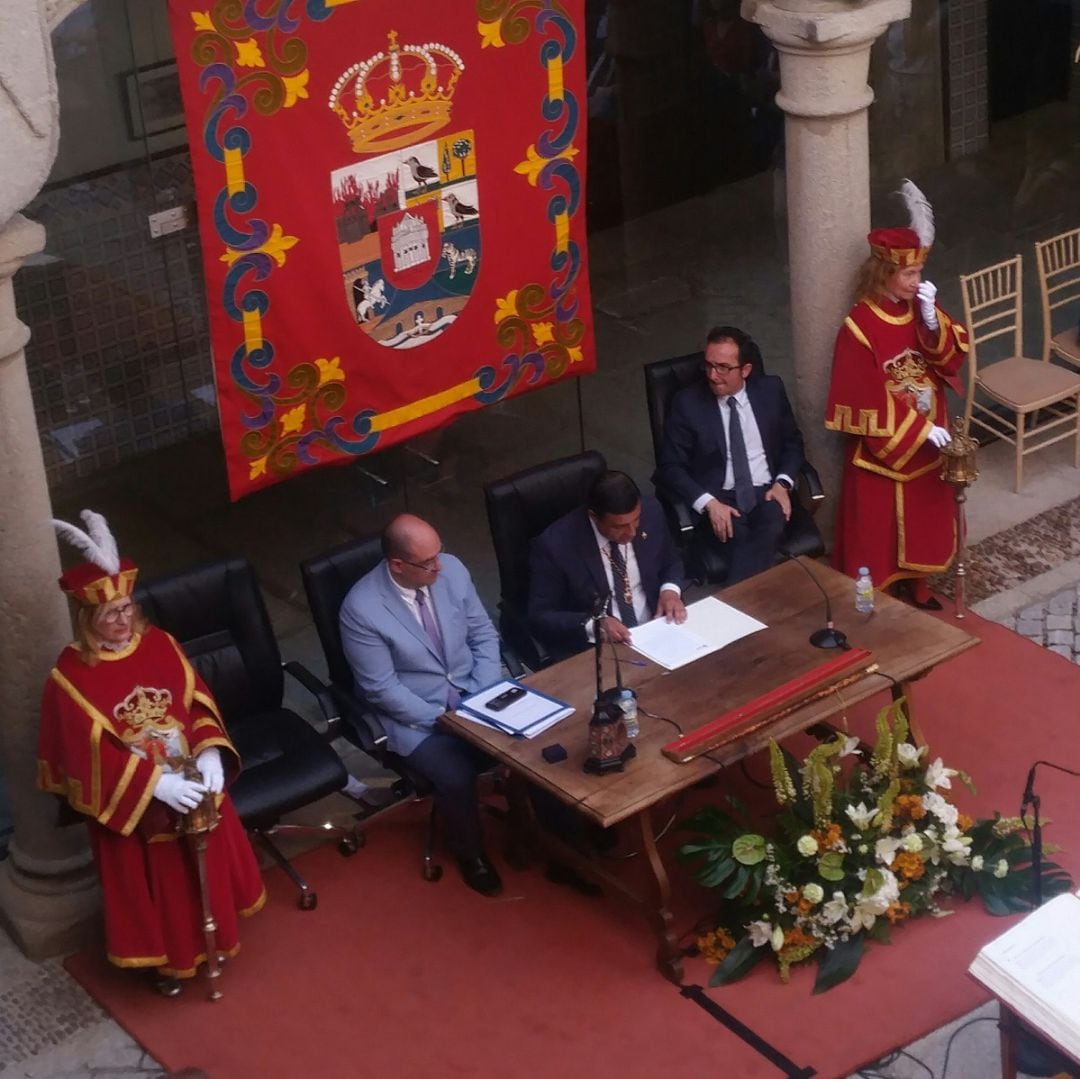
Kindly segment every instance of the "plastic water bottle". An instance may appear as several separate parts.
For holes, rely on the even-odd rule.
[[[874,595],[874,588],[868,567],[859,567],[855,588],[855,610],[860,613],[869,613],[873,611],[875,606]]]
[[[623,688],[620,693],[618,702],[624,716],[627,739],[635,739],[640,732],[637,701],[636,696],[631,689]]]

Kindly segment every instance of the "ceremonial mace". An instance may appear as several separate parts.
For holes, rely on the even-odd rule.
[[[201,903],[202,923],[205,940],[209,1001],[217,1001],[223,996],[218,982],[222,973],[216,942],[216,925],[210,901],[207,865],[208,834],[219,824],[219,815],[214,794],[208,790],[199,805],[185,815],[179,817],[178,829],[186,838],[195,856]],[[202,783],[202,777],[194,758],[184,757],[181,764],[183,775],[187,779]]]
[[[977,440],[965,433],[961,417],[955,417],[952,427],[952,440],[940,449],[943,458],[941,478],[953,487],[956,504],[957,524],[957,553],[955,561],[954,582],[955,617],[962,620],[965,616],[965,602],[967,539],[965,506],[967,489],[979,476],[976,459]]]

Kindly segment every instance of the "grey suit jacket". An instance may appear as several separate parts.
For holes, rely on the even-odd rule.
[[[498,681],[501,675],[497,632],[483,607],[467,569],[455,556],[441,555],[442,569],[429,591],[446,654],[445,666],[418,620],[397,592],[384,560],[351,588],[339,612],[342,643],[358,688],[384,724],[390,749],[402,755],[410,754],[436,727],[438,718],[445,710],[449,680],[465,697]]]

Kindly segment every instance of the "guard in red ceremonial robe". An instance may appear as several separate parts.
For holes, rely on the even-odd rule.
[[[38,786],[63,797],[71,808],[85,815],[102,887],[108,960],[119,967],[156,970],[155,986],[163,995],[174,996],[207,958],[196,863],[178,828],[179,818],[199,805],[207,791],[213,793],[221,819],[209,834],[206,870],[219,954],[233,956],[238,950],[238,915],[251,915],[264,904],[265,894],[256,859],[224,786],[239,772],[239,758],[227,735],[215,701],[173,637],[145,622],[130,597],[138,570],[128,559],[120,559],[103,517],[84,510],[88,533],[58,521],[57,528],[85,551],[91,560],[71,568],[60,579],[61,588],[76,601],[76,640],[62,651],[46,683],[41,711]],[[194,758],[202,782],[183,777],[181,759]]]
[[[951,489],[941,478],[941,447],[951,440],[945,395],[946,384],[962,393],[957,376],[968,350],[965,326],[954,322],[936,303],[936,288],[921,275],[933,238],[933,221],[928,202],[909,180],[903,187],[915,228],[876,229],[868,235],[871,254],[859,272],[856,303],[845,319],[836,340],[825,427],[850,436],[845,458],[832,564],[853,578],[866,565],[878,589],[909,579],[911,600],[919,607],[940,610],[940,603],[929,593],[926,576],[947,570],[956,552],[955,504]]]

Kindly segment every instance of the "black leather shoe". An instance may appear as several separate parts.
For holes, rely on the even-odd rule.
[[[168,998],[175,998],[182,994],[182,983],[178,978],[154,973],[151,977],[151,982],[154,989],[159,995]]]
[[[937,611],[942,611],[942,605],[939,600],[932,596],[925,601],[921,601],[912,597],[911,602],[917,608],[922,610]]]
[[[545,873],[545,879],[554,884],[571,887],[582,895],[593,897],[601,896],[603,892],[599,886],[581,876],[572,868],[564,863],[553,861],[548,863]]]
[[[502,882],[496,870],[486,856],[481,855],[475,858],[459,859],[459,864],[463,879],[468,886],[483,895],[490,897],[498,895],[502,890]]]

